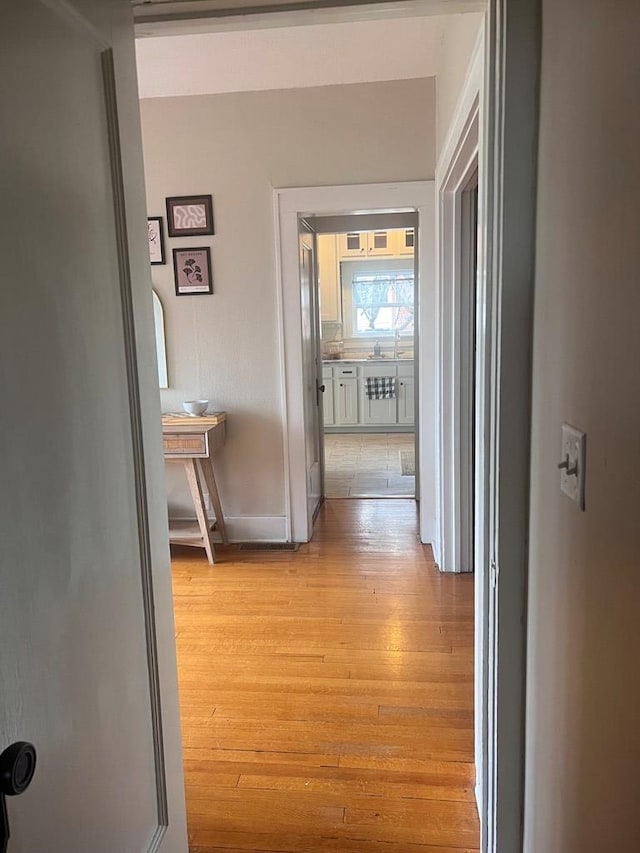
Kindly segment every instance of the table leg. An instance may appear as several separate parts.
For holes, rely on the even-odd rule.
[[[223,543],[228,544],[228,539],[225,522],[220,499],[212,462],[210,458],[200,458],[200,463],[209,495],[215,514],[217,524],[217,528],[220,533]]]
[[[208,520],[200,476],[198,469],[197,462],[195,458],[184,459],[185,471],[203,541],[203,544],[210,564],[215,564],[215,554],[209,520]]]

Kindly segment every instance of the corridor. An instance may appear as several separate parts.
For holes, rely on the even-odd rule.
[[[200,550],[175,549],[173,567],[174,591],[190,850],[199,853],[258,851],[385,853],[467,853],[479,847],[479,828],[473,790],[473,577],[439,575],[429,548],[418,543],[416,508],[412,500],[327,501],[320,513],[313,541],[295,553],[239,551],[237,545],[219,549],[219,561],[211,568]]]

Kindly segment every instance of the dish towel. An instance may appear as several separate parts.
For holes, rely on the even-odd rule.
[[[394,399],[396,396],[396,381],[395,377],[366,377],[366,397],[371,400]]]

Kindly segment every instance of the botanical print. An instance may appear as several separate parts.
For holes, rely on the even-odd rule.
[[[203,248],[173,249],[175,284],[176,294],[180,295],[213,293],[211,271],[210,250],[207,246]]]

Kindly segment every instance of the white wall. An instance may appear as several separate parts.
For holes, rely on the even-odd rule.
[[[273,228],[272,188],[431,179],[434,171],[435,119],[435,87],[433,78],[425,79],[265,92],[143,100],[141,106],[149,215],[164,215],[164,199],[170,195],[212,192],[214,203],[215,237],[168,240],[169,264],[152,268],[152,277],[165,309],[169,389],[162,392],[163,410],[178,410],[183,399],[203,396],[229,412],[228,442],[219,460],[221,493],[233,537],[278,538],[284,530],[284,469]],[[191,245],[212,247],[214,296],[175,297],[170,248]],[[175,471],[168,479],[171,514],[193,514],[182,480]]]
[[[436,139],[436,152],[438,157],[442,149],[458,103],[459,98],[463,89],[473,51],[483,18],[480,13],[445,16],[439,55],[436,83],[437,104]]]
[[[527,853],[592,853],[639,850],[638,782],[640,675],[640,345],[639,228],[640,216],[640,112],[638,108],[640,5],[634,0],[606,4],[592,0],[544,0],[543,20],[534,368],[527,712],[525,847]],[[564,420],[587,432],[586,513],[559,492],[560,429]]]

